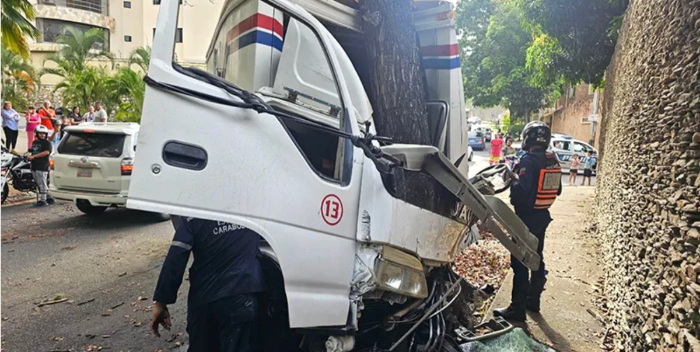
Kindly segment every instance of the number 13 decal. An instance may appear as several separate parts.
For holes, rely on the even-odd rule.
[[[333,194],[330,194],[323,198],[321,205],[321,214],[323,219],[328,225],[333,226],[337,225],[341,221],[343,214],[343,206],[342,202],[339,197]]]

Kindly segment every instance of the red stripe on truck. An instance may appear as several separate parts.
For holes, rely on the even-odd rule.
[[[233,27],[227,34],[226,44],[230,42],[241,35],[241,34],[254,28],[258,28],[271,31],[277,34],[281,37],[283,36],[283,27],[280,22],[273,18],[259,13],[257,13],[245,19]]]
[[[421,47],[421,53],[423,57],[449,56],[453,56],[458,55],[459,52],[457,44],[448,44],[450,45],[445,45],[431,46]]]

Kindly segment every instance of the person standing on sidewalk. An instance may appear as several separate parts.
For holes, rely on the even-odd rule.
[[[93,105],[88,107],[88,112],[83,115],[83,118],[81,122],[93,122],[95,118],[95,113]]]
[[[37,184],[39,192],[39,200],[33,206],[40,207],[53,204],[54,200],[49,194],[48,183],[47,181],[49,169],[49,156],[52,150],[52,143],[49,141],[55,137],[56,131],[50,137],[46,126],[40,125],[35,129],[36,138],[33,142],[27,158],[31,164],[30,168],[35,181]],[[60,124],[56,129],[60,131]]]
[[[29,110],[25,116],[27,121],[26,127],[27,139],[28,141],[27,150],[31,150],[32,144],[35,138],[35,129],[40,125],[41,121],[41,117],[36,111],[35,106],[29,106]]]
[[[8,101],[5,101],[2,110],[1,114],[2,118],[2,126],[5,134],[6,142],[6,148],[11,151],[15,149],[17,141],[18,135],[18,123],[20,119],[20,115],[12,108],[12,104]]]
[[[50,101],[45,100],[42,106],[38,112],[41,118],[41,124],[47,128],[49,135],[53,135],[54,127],[54,121],[56,116],[56,112],[53,108],[52,110]]]
[[[104,108],[103,107],[101,102],[96,102],[95,104],[96,110],[94,114],[95,115],[94,120],[96,122],[107,122],[108,120],[108,115]]]
[[[500,134],[496,133],[495,137],[491,142],[491,153],[489,161],[489,165],[497,164],[500,162],[501,156],[501,152],[503,145],[503,141]]]
[[[260,236],[251,230],[239,225],[212,220],[178,217],[178,221],[173,221],[176,231],[161,271],[154,295],[155,307],[151,325],[152,332],[159,337],[159,324],[169,331],[171,324],[170,316],[167,305],[175,303],[190,254],[195,257],[189,272],[190,284],[187,307],[187,331],[190,338],[190,351],[249,352],[255,350],[258,309],[257,293],[264,291],[262,267],[258,259],[260,255]]]
[[[592,185],[591,184],[591,181],[593,169],[595,164],[596,164],[597,160],[592,154],[592,151],[588,151],[587,156],[584,162],[584,172],[582,181],[581,186],[584,186],[587,178],[588,180],[588,186]]]
[[[528,268],[516,258],[511,255],[511,266],[513,270],[513,285],[511,303],[508,307],[494,310],[494,315],[503,317],[508,320],[524,321],[526,317],[526,309],[536,313],[540,312],[540,299],[546,280],[546,273],[543,252],[545,232],[551,220],[549,209],[562,190],[561,179],[561,168],[554,154],[546,151],[551,139],[551,131],[547,125],[540,121],[534,121],[527,124],[522,133],[523,144],[522,149],[526,151],[515,171],[518,176],[518,181],[512,184],[510,197],[516,213],[538,240],[537,252],[541,259],[538,270],[530,272]]]

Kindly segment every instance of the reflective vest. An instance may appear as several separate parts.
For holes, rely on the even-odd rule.
[[[538,210],[550,208],[556,199],[561,182],[561,168],[555,157],[551,156],[555,163],[545,162],[545,166],[540,171],[534,209],[538,209]],[[551,153],[546,153],[546,157],[548,160]]]

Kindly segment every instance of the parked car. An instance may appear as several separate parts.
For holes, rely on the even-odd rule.
[[[99,215],[109,207],[124,207],[126,204],[135,155],[137,139],[140,126],[135,123],[108,123],[85,123],[65,128],[65,134],[53,155],[50,189],[51,194],[55,199],[73,202],[80,211],[89,215]],[[157,214],[156,218],[164,221],[169,219],[168,214]]]
[[[474,150],[479,150],[479,151],[483,150],[487,147],[486,146],[484,138],[484,134],[482,132],[474,131],[469,131],[468,134],[468,138],[470,147]]]
[[[557,133],[552,133],[552,139],[565,139],[572,140],[575,139],[571,136],[563,134]]]
[[[582,164],[586,156],[588,151],[592,151],[594,157],[597,157],[598,153],[597,149],[582,141],[576,140],[568,136],[561,137],[561,135],[553,135],[550,145],[550,149],[555,152],[559,160],[563,172],[569,172],[571,159],[574,154],[578,154]],[[579,167],[579,173],[583,173],[583,168]]]

